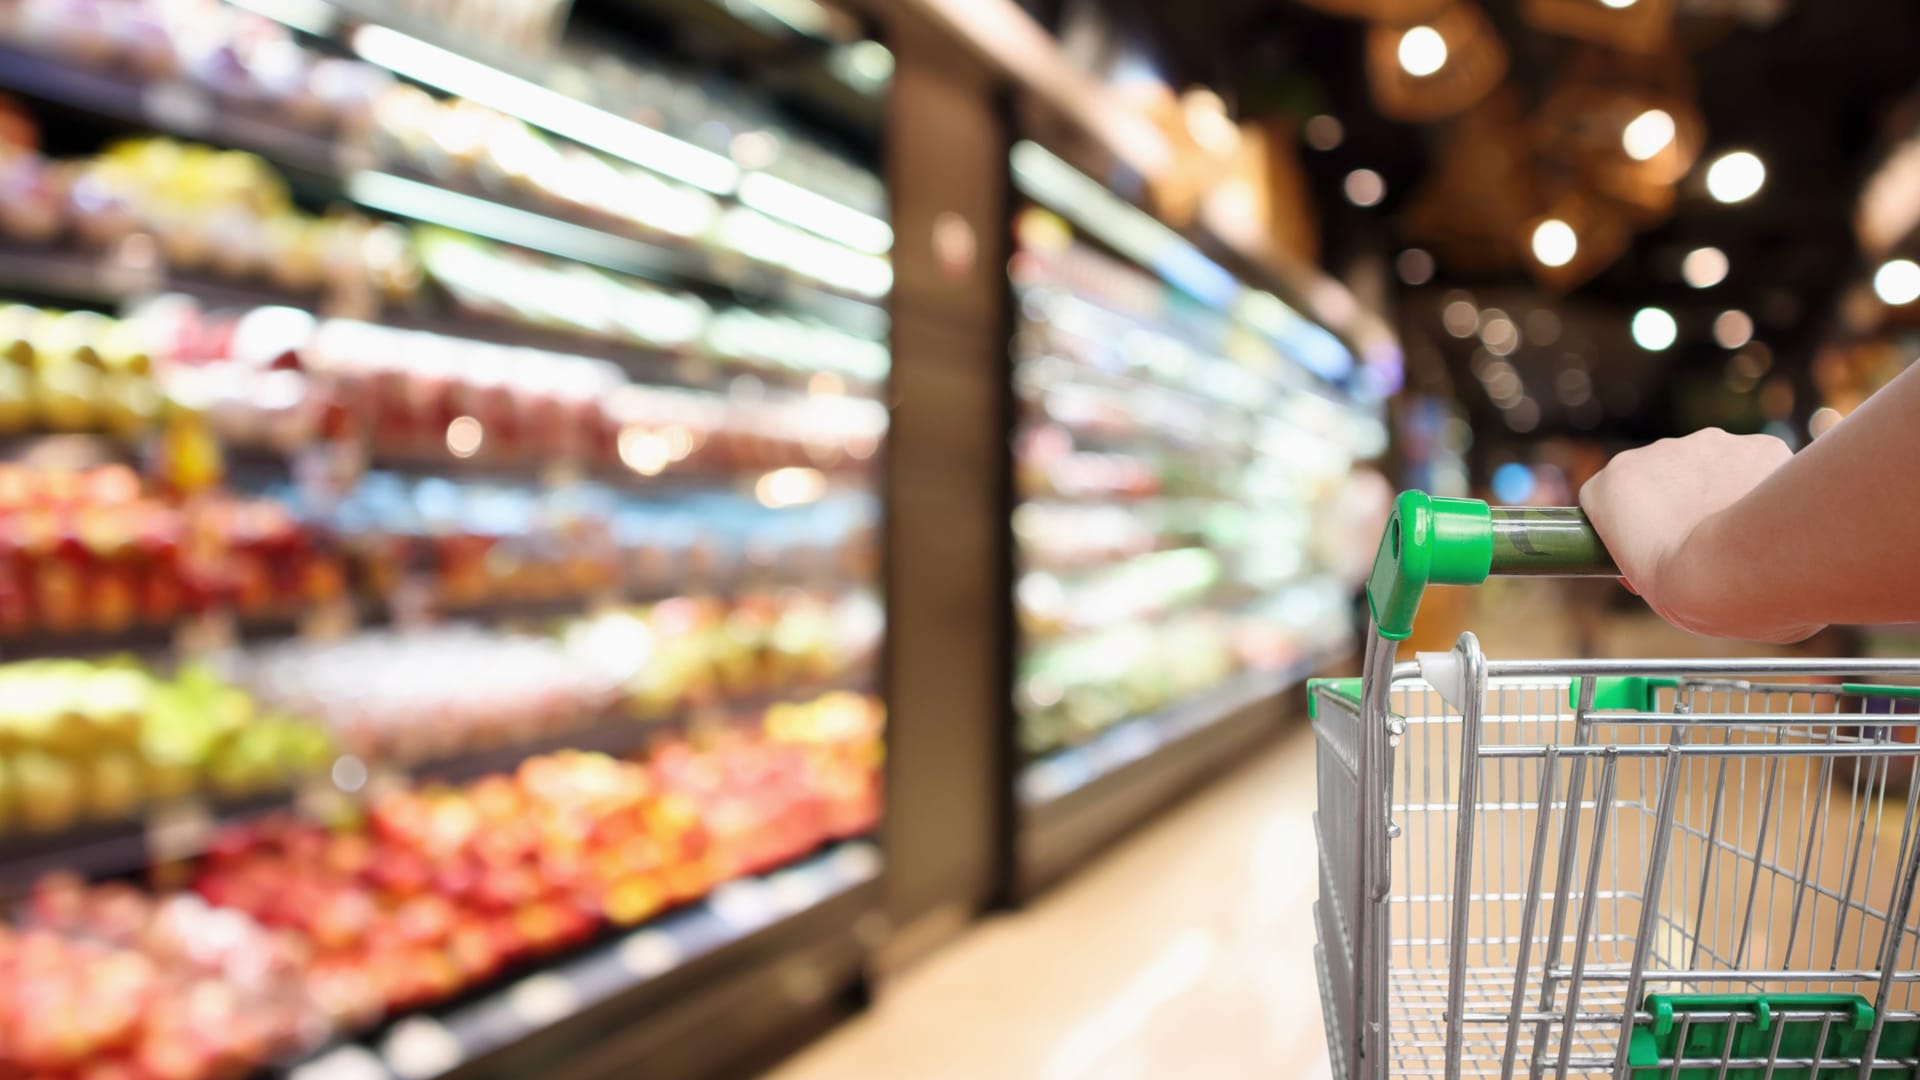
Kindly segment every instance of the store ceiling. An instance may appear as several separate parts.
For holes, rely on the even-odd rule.
[[[1591,350],[1578,361],[1611,377],[1639,381],[1632,415],[1603,417],[1600,426],[1633,435],[1655,434],[1701,422],[1698,409],[1680,405],[1685,387],[1723,378],[1732,355],[1713,341],[1712,320],[1729,307],[1751,313],[1779,371],[1791,373],[1804,391],[1807,359],[1829,329],[1837,290],[1863,272],[1851,226],[1853,198],[1890,137],[1889,113],[1920,81],[1911,43],[1920,39],[1920,6],[1900,0],[1739,4],[1683,0],[1675,28],[1707,134],[1699,162],[1678,184],[1672,213],[1637,230],[1622,255],[1564,296],[1542,288],[1522,258],[1501,269],[1465,269],[1442,256],[1431,284],[1402,291],[1400,316],[1413,353],[1429,338],[1467,405],[1500,416],[1470,373],[1473,343],[1454,340],[1440,328],[1438,313],[1450,290],[1501,291],[1512,304],[1550,306],[1564,316],[1570,338],[1549,348],[1565,364],[1572,348]],[[1325,111],[1342,121],[1345,138],[1330,152],[1302,148],[1321,219],[1325,261],[1337,272],[1376,251],[1398,251],[1409,244],[1408,209],[1458,120],[1413,125],[1384,120],[1376,110],[1363,59],[1367,25],[1291,2],[1228,0],[1171,5],[1142,0],[1098,0],[1117,50],[1143,54],[1175,88],[1200,83],[1217,89],[1237,117],[1297,119]],[[1528,26],[1512,2],[1493,0],[1484,6],[1511,59],[1506,80],[1525,114],[1534,114],[1583,45]],[[1729,207],[1712,201],[1703,185],[1705,167],[1719,152],[1750,149],[1767,164],[1767,182],[1758,197]],[[1636,309],[1646,305],[1667,307],[1679,322],[1680,340],[1654,363],[1626,362],[1617,350],[1635,348],[1622,332]],[[1692,289],[1680,277],[1684,254],[1703,245],[1724,251],[1731,267],[1723,283]],[[1089,23],[1083,0],[1034,0],[1029,9],[1071,42]],[[1370,168],[1386,179],[1386,198],[1374,208],[1354,207],[1341,194],[1347,173]],[[1546,393],[1539,431],[1587,427],[1594,418]],[[1700,11],[1739,10],[1746,19]]]

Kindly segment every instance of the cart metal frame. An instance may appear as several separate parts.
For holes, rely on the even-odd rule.
[[[1920,871],[1920,714],[1896,711],[1919,704],[1920,660],[1658,660],[1488,661],[1470,633],[1451,651],[1395,662],[1426,584],[1472,584],[1493,573],[1612,575],[1610,560],[1577,511],[1506,511],[1415,494],[1402,496],[1367,589],[1374,619],[1359,680],[1319,680],[1309,693],[1319,757],[1317,963],[1332,1069],[1343,1080],[1401,1077],[1743,1077],[1916,1076],[1920,922],[1914,896]]]

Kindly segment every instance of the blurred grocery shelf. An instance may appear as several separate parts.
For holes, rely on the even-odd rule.
[[[272,1074],[285,1080],[415,1080],[518,1076],[532,1069],[641,1067],[668,1059],[689,1072],[728,1060],[726,1049],[702,1051],[683,1035],[685,1024],[731,1026],[739,1021],[745,995],[788,993],[784,984],[760,985],[741,973],[760,955],[782,955],[812,967],[823,986],[836,981],[825,972],[858,966],[879,911],[879,851],[869,843],[854,840],[772,873],[737,880],[707,899],[603,945],[593,946],[536,974],[454,1006],[408,1017],[369,1038],[328,1048]]]

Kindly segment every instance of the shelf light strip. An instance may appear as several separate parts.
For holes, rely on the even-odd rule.
[[[338,12],[324,0],[229,0],[233,5],[294,29],[318,37],[329,37],[334,33],[338,19]]]
[[[739,186],[741,170],[729,159],[540,85],[383,26],[367,24],[354,31],[350,46],[359,57],[394,73],[503,112],[542,129],[718,195],[729,195]]]
[[[648,245],[395,175],[368,170],[351,174],[344,183],[347,197],[361,206],[405,218],[446,227],[571,260],[664,281],[674,281],[674,267]]]
[[[894,234],[887,222],[767,173],[751,173],[741,180],[738,194],[740,202],[748,207],[857,250],[883,256],[893,246]]]
[[[1022,140],[1011,151],[1011,168],[1018,188],[1141,265],[1150,268],[1172,284],[1218,310],[1226,310],[1238,299],[1242,287],[1232,274],[1209,259],[1171,229],[1120,198],[1037,143]]]

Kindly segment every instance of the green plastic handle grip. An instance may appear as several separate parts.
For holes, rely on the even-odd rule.
[[[1399,641],[1410,635],[1419,604],[1427,585],[1478,585],[1490,576],[1611,577],[1619,574],[1599,537],[1578,508],[1493,508],[1478,500],[1433,497],[1415,490],[1399,495],[1367,583],[1367,597],[1375,626],[1383,637]]]

